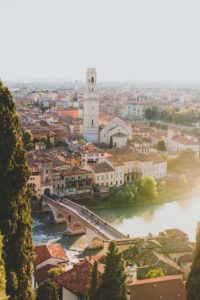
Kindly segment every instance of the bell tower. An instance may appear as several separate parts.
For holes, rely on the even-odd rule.
[[[94,68],[88,68],[86,74],[85,94],[84,99],[84,110],[83,129],[83,133],[84,139],[88,141],[89,142],[98,143],[99,141],[99,102],[97,90],[96,77],[96,69]]]

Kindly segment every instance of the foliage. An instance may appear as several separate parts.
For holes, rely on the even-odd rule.
[[[187,149],[183,151],[182,151],[178,157],[170,160],[168,163],[168,170],[173,171],[179,171],[192,170],[196,169],[200,167],[200,164],[195,155],[194,151],[191,150],[191,149]]]
[[[157,106],[153,106],[148,108],[145,110],[145,115],[146,119],[154,119],[154,120],[158,118],[158,110]]]
[[[146,279],[161,277],[165,276],[164,275],[164,273],[162,269],[152,269],[150,270],[149,270],[145,276]]]
[[[42,283],[41,283],[37,291],[37,293],[36,300],[59,300],[59,295],[54,281],[50,280],[46,280]]]
[[[98,265],[97,261],[95,261],[92,269],[91,274],[89,288],[88,292],[89,298],[91,300],[97,300],[99,297],[99,284],[98,269]]]
[[[42,142],[46,144],[47,144],[47,136],[43,136],[41,137],[40,138],[40,142]]]
[[[51,148],[51,145],[49,133],[47,136],[46,143],[46,147],[47,149]]]
[[[158,150],[162,151],[166,151],[166,146],[164,141],[162,140],[158,142],[157,146],[156,146]]]
[[[27,182],[30,174],[28,169],[26,153],[23,147],[23,143],[20,137],[18,118],[16,114],[15,105],[13,101],[12,96],[8,89],[0,82],[0,177],[1,181],[0,188],[0,214],[1,218],[0,223],[0,230],[3,236],[3,252],[5,264],[7,283],[7,293],[12,300],[29,300],[33,299],[31,287],[33,252],[31,229],[32,220],[29,200],[27,194]]]
[[[2,254],[3,254],[2,251],[3,245],[2,241],[2,237],[0,234],[0,299],[2,300],[6,300],[9,298],[6,295],[6,290],[5,292],[6,286],[6,281],[5,268],[3,259]]]
[[[47,136],[43,136],[40,138],[40,142],[43,142],[46,146],[47,149],[51,148],[51,145],[49,133]]]
[[[192,108],[187,108],[183,111],[178,111],[178,109],[174,108],[169,108],[161,112],[159,112],[156,106],[152,106],[152,107],[146,109],[145,112],[145,117],[150,120],[161,120],[168,123],[181,124],[192,124],[195,122],[199,122],[200,120],[200,107]]]
[[[126,283],[125,284],[126,276],[124,270],[123,262],[121,258],[121,254],[118,251],[114,242],[112,241],[109,246],[108,248],[108,252],[105,261],[105,271],[103,275],[102,276],[102,282],[100,286],[100,295],[102,300],[126,300],[127,298]]]
[[[55,268],[50,269],[48,272],[49,277],[53,279],[58,276],[66,272],[67,270],[64,268],[59,267],[55,267]]]
[[[24,132],[22,136],[22,140],[25,147],[28,143],[29,144],[33,142],[33,138],[32,133],[28,130],[24,131]]]
[[[29,151],[34,149],[34,144],[32,143],[28,143],[25,147],[26,150]]]
[[[113,138],[114,137],[110,136],[110,146],[108,147],[113,148]]]
[[[157,184],[155,180],[150,176],[147,176],[139,183],[138,188],[139,196],[143,198],[152,200],[156,198],[157,196]]]
[[[196,236],[196,246],[194,255],[194,259],[191,268],[191,270],[188,276],[186,284],[187,298],[187,300],[195,300],[200,299],[200,224],[198,224],[198,226]]]

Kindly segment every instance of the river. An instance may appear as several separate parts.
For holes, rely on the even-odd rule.
[[[96,213],[107,221],[114,225],[119,230],[124,233],[134,237],[139,236],[146,236],[148,233],[157,234],[161,231],[170,228],[178,228],[187,233],[191,241],[195,241],[195,233],[197,224],[200,220],[200,194],[186,199],[157,205],[135,208],[136,207],[128,208],[102,209],[95,209],[95,213]],[[35,244],[39,244],[43,242],[52,241],[58,241],[66,248],[78,248],[83,249],[86,245],[86,240],[85,236],[71,237],[67,237],[60,239],[65,228],[65,224],[55,225],[53,223],[51,214],[45,214],[33,219],[35,222],[33,226],[33,239]]]

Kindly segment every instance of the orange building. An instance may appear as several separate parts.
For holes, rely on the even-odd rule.
[[[77,108],[70,108],[72,109],[67,109],[59,110],[58,113],[59,116],[65,117],[69,116],[73,118],[79,118],[79,109]]]

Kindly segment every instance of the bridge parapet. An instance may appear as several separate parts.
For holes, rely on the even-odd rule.
[[[100,217],[85,207],[73,202],[67,198],[59,199],[61,198],[53,199],[43,194],[43,205],[49,207],[52,211],[54,215],[54,220],[59,220],[63,221],[64,220],[68,228],[67,232],[77,233],[77,223],[80,227],[80,232],[85,232],[87,236],[88,244],[90,247],[95,239],[96,240],[100,239],[104,241],[123,239],[127,239],[127,236],[120,232]]]
[[[114,227],[110,224],[108,223],[102,218],[84,206],[78,205],[80,204],[75,203],[68,199],[64,198],[63,200],[67,205],[71,206],[80,211],[91,216],[91,218],[95,219],[95,220],[99,222],[97,223],[103,225],[101,226],[106,226],[113,234],[114,236],[115,234],[117,239],[123,238],[127,238],[128,237],[119,231]]]

